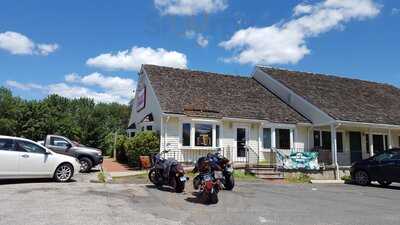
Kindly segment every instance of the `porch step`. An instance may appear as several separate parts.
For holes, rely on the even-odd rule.
[[[246,172],[249,173],[254,174],[257,178],[264,179],[282,179],[284,178],[283,173],[278,171],[274,168],[270,167],[265,167],[255,166],[257,167],[253,167],[246,169]]]
[[[284,179],[284,176],[281,174],[277,174],[279,175],[256,175],[257,178],[269,180],[280,180]]]
[[[275,169],[275,166],[273,165],[264,164],[262,165],[254,165],[250,167],[253,168],[262,168],[260,169],[264,168],[268,168]]]

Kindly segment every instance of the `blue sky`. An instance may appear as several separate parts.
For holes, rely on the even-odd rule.
[[[252,0],[250,5],[248,1],[230,0],[163,0],[133,1],[127,0],[61,1],[1,0],[0,5],[2,12],[0,16],[0,85],[11,88],[15,94],[28,99],[40,99],[50,93],[57,93],[71,98],[83,96],[93,97],[97,101],[127,103],[137,78],[137,71],[141,63],[149,63],[231,74],[250,75],[256,63],[296,70],[318,72],[389,83],[400,86],[400,68],[398,63],[400,48],[400,2],[396,0],[341,0],[299,1],[289,0],[279,1]]]

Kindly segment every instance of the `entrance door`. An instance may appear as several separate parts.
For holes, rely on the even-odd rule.
[[[385,147],[384,140],[384,136],[382,135],[373,135],[373,146],[374,154],[376,154],[380,152],[384,151]]]
[[[362,160],[362,148],[361,133],[359,132],[349,132],[350,142],[350,143],[351,163]]]
[[[238,161],[241,157],[242,159],[246,157],[246,151],[247,133],[247,129],[243,127],[238,127],[236,130],[236,154]]]

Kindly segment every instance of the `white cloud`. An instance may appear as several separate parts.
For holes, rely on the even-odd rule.
[[[37,47],[39,54],[47,56],[45,55],[47,55],[55,51],[59,48],[58,44],[38,44]]]
[[[209,42],[207,38],[206,38],[201,34],[199,34],[197,38],[197,44],[202,47],[203,47],[203,48],[207,46]]]
[[[396,15],[400,14],[400,8],[392,8],[392,12],[391,10],[392,15]]]
[[[0,49],[6,50],[12,54],[17,55],[34,55],[32,54],[41,55],[47,55],[53,52],[58,49],[58,44],[36,44],[30,39],[24,35],[19,33],[10,31],[5,32],[0,34]]]
[[[186,38],[191,39],[195,39],[196,37],[196,42],[200,47],[204,48],[208,46],[209,42],[207,38],[200,33],[198,33],[193,30],[187,30],[185,33]]]
[[[307,39],[312,38],[336,28],[343,28],[343,23],[347,22],[354,19],[359,20],[375,17],[380,11],[380,6],[376,4],[371,0],[325,0],[325,1],[311,5],[302,4],[294,9],[294,14],[295,18],[284,23],[265,27],[251,27],[237,31],[228,41],[221,42],[219,45],[227,50],[235,50],[236,54],[232,57],[224,60],[227,62],[236,62],[242,64],[255,64],[259,63],[266,64],[286,64],[290,63],[294,64],[301,60],[304,56],[310,53],[310,50],[306,44]]]
[[[153,0],[156,7],[160,11],[162,15],[174,15],[189,16],[196,15],[202,13],[209,13],[207,14],[213,13],[224,10],[228,7],[227,0]]]
[[[118,70],[139,71],[142,64],[153,64],[163,66],[167,66],[181,68],[187,68],[187,58],[185,54],[179,52],[173,51],[168,51],[162,48],[154,49],[147,47],[148,48],[134,46],[131,50],[120,51],[116,54],[110,53],[105,53],[93,58],[89,58],[86,63],[89,66],[101,68],[111,70]]]
[[[308,5],[303,3],[298,5],[293,9],[293,14],[294,16],[298,16],[304,14],[310,13],[312,11],[313,7],[310,5]]]
[[[32,83],[20,83],[16,81],[11,80],[7,80],[6,83],[6,85],[10,87],[15,88],[22,90],[28,91],[29,90],[42,90],[44,87],[40,85]]]
[[[131,79],[123,78],[115,76],[105,76],[101,74],[96,72],[85,76],[81,76],[74,74],[70,74],[65,76],[66,82],[73,83],[77,83],[81,84],[85,86],[95,86],[100,87],[105,90],[110,94],[120,96],[124,98],[133,98],[132,92],[136,86],[136,82]]]
[[[96,102],[102,102],[106,103],[117,102],[123,104],[128,104],[130,100],[134,97],[134,91],[136,87],[136,83],[134,80],[115,76],[106,76],[99,73],[94,73],[84,76],[80,76],[75,73],[65,75],[65,82],[55,83],[47,85],[42,85],[30,83],[21,83],[11,80],[5,82],[7,86],[25,91],[38,91],[45,94],[57,94],[61,96],[74,99],[83,97],[92,99]]]
[[[187,30],[185,33],[186,38],[191,39],[195,38],[196,36],[196,32],[193,30]]]

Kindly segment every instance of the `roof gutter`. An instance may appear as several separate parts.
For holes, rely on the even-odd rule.
[[[346,121],[336,121],[337,123],[341,123],[342,125],[346,125],[362,127],[369,128],[373,127],[377,128],[388,129],[400,129],[400,125],[383,124],[371,123],[358,122]]]

